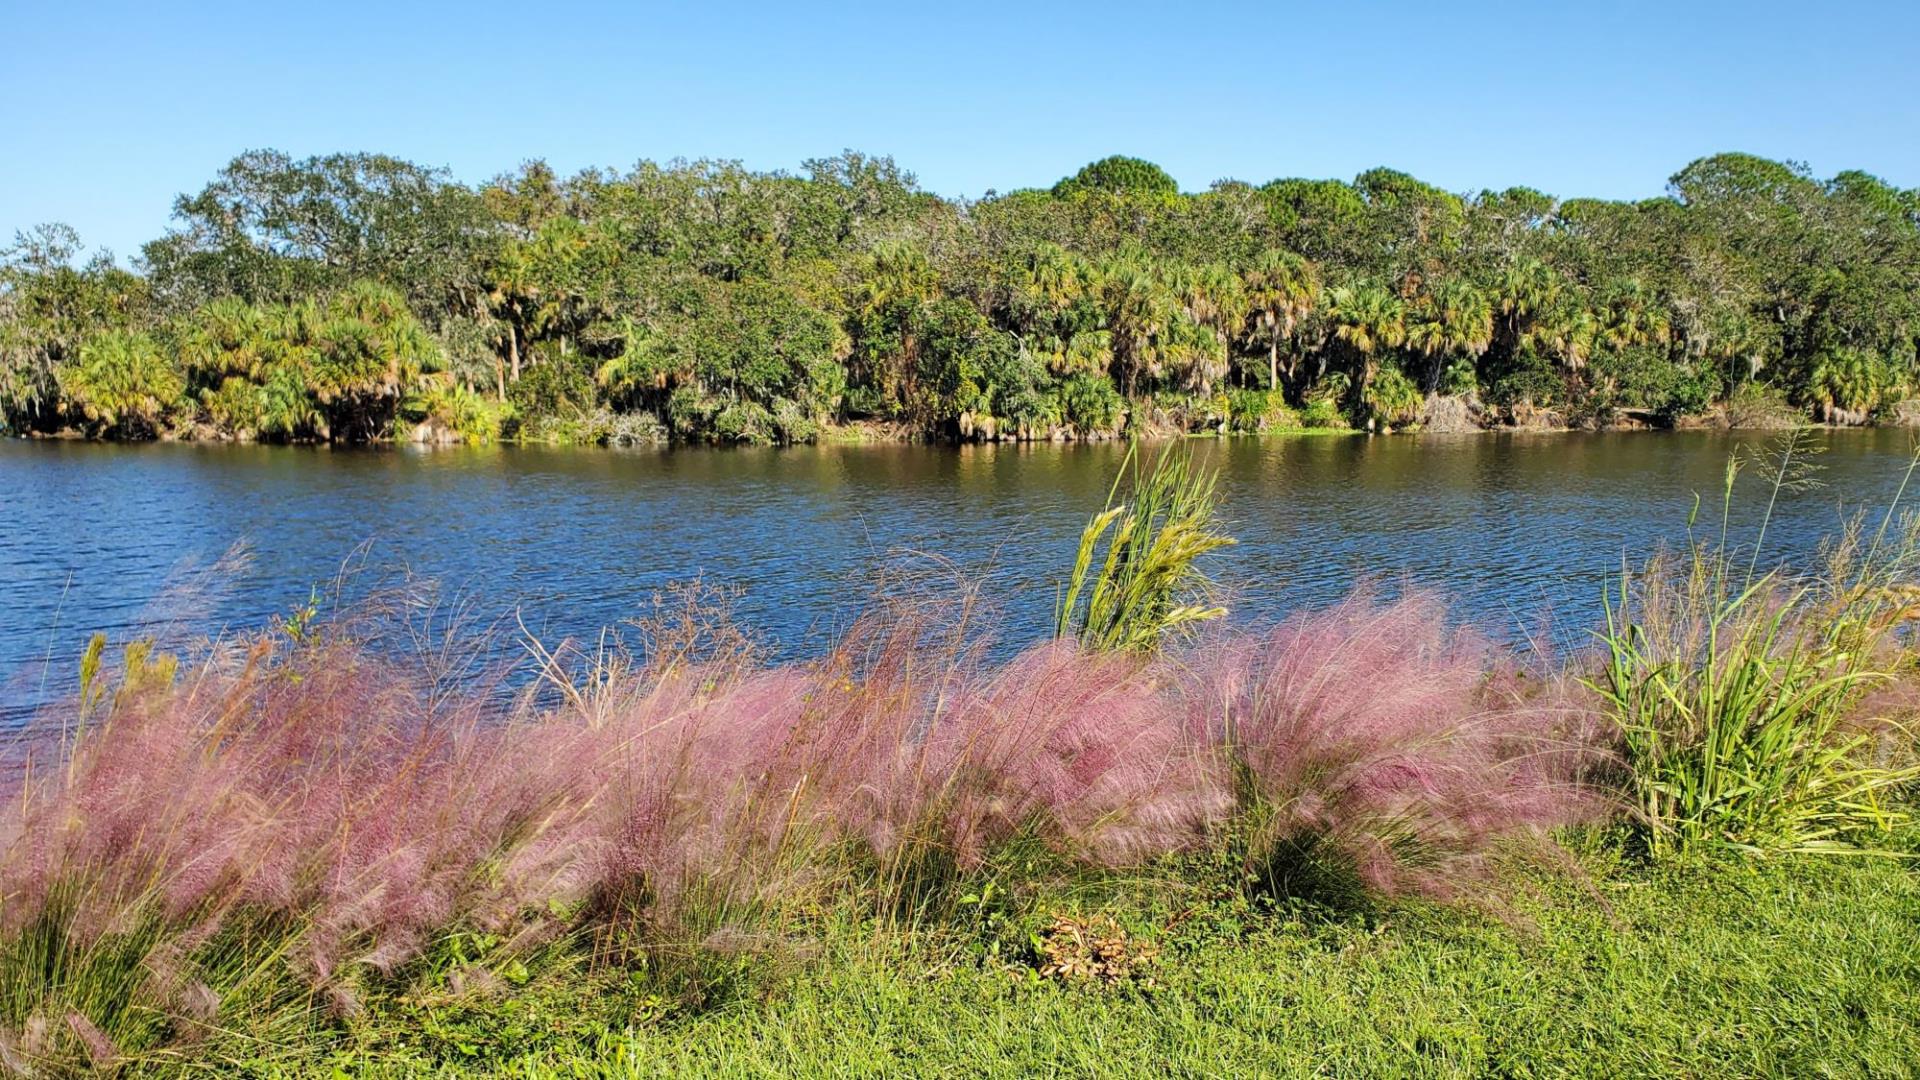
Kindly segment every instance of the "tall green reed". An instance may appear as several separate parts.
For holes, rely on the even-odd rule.
[[[1197,468],[1185,446],[1163,450],[1149,468],[1142,465],[1139,443],[1130,445],[1104,510],[1091,518],[1082,533],[1075,560],[1062,588],[1056,614],[1056,637],[1073,637],[1089,650],[1152,652],[1169,636],[1225,615],[1227,609],[1211,601],[1207,580],[1196,565],[1201,556],[1237,542],[1221,531],[1216,473]],[[1125,501],[1118,499],[1123,482],[1129,488]],[[1094,566],[1104,539],[1105,553]]]
[[[1744,567],[1727,538],[1736,483],[1745,462],[1731,458],[1725,475],[1718,540],[1692,540],[1682,557],[1656,556],[1639,569],[1623,571],[1617,588],[1606,598],[1603,667],[1589,684],[1611,708],[1619,726],[1629,789],[1653,852],[1676,852],[1715,843],[1756,850],[1860,852],[1873,850],[1871,841],[1907,819],[1894,797],[1920,773],[1885,751],[1909,741],[1900,717],[1876,706],[1870,691],[1894,683],[1904,654],[1896,633],[1914,601],[1911,579],[1920,545],[1913,517],[1896,515],[1920,454],[1916,455],[1870,544],[1857,517],[1829,549],[1825,571],[1811,576],[1760,568],[1760,547],[1781,494],[1812,484],[1804,436],[1793,436],[1779,448],[1769,467],[1769,499]]]

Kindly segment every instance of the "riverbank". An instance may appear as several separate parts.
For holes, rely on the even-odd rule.
[[[534,648],[546,689],[512,696],[456,688],[439,647],[393,653],[392,613],[307,609],[194,657],[89,648],[72,705],[45,717],[34,765],[14,764],[0,851],[0,1058],[16,1069],[121,1073],[221,1069],[284,1075],[461,1073],[631,1075],[826,1070],[1160,1073],[1169,1061],[1203,1072],[1475,1075],[1514,1067],[1599,1076],[1896,1071],[1920,1055],[1920,1028],[1906,1005],[1920,989],[1920,882],[1912,868],[1914,658],[1888,634],[1910,593],[1877,585],[1716,600],[1655,567],[1623,596],[1610,651],[1548,665],[1453,625],[1433,596],[1352,600],[1262,631],[1222,630],[1152,655],[1042,643],[996,665],[981,658],[969,597],[900,596],[813,664],[767,667],[702,592],[683,593],[635,628],[637,649]],[[1725,639],[1678,671],[1649,650],[1683,643],[1711,616]],[[1729,776],[1692,801],[1700,753],[1728,755]],[[1749,686],[1727,710],[1696,669]]]
[[[898,567],[823,656],[775,663],[732,616],[732,594],[695,584],[660,593],[650,611],[585,645],[520,634],[521,672],[475,665],[486,653],[415,584],[343,604],[312,597],[262,628],[172,651],[148,637],[88,643],[71,693],[9,747],[0,802],[0,1065],[33,1073],[501,1071],[521,1075],[849,1068],[1126,1071],[1176,1060],[1203,1071],[1483,1072],[1525,1068],[1603,1074],[1877,1071],[1920,1054],[1920,1029],[1903,1006],[1918,987],[1920,657],[1905,626],[1919,614],[1920,517],[1898,515],[1915,456],[1883,517],[1849,519],[1808,574],[1766,569],[1727,541],[1693,544],[1620,574],[1590,646],[1559,653],[1463,625],[1435,593],[1357,588],[1340,602],[1263,625],[1233,625],[1198,561],[1228,547],[1215,478],[1187,452],[1128,453],[1058,585],[1053,633],[1004,651],[983,582]],[[1804,482],[1804,438],[1760,464],[1736,455],[1722,472],[1727,505],[1745,468],[1777,495]]]
[[[1209,894],[1191,878],[1143,875],[1094,887],[1057,883],[931,945],[870,927],[846,926],[788,982],[758,1001],[687,1018],[619,973],[576,968],[544,973],[509,991],[435,988],[377,1002],[352,1028],[304,1060],[281,1058],[270,1068],[289,1076],[467,1074],[523,1076],[951,1075],[1482,1076],[1501,1073],[1590,1077],[1910,1075],[1920,1039],[1910,1002],[1920,993],[1920,882],[1908,866],[1889,861],[1807,860],[1650,866],[1619,858],[1597,837],[1562,871],[1516,870],[1494,912],[1399,905],[1357,914],[1319,905],[1251,905]],[[1060,916],[1104,913],[1160,950],[1146,976],[1114,985],[1039,977],[1024,937],[1046,934]],[[1020,959],[990,956],[994,944],[1017,949]]]

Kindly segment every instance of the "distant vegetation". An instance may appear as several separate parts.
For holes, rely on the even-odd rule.
[[[396,158],[358,154],[302,159],[259,150],[239,156],[200,192],[177,200],[173,230],[142,248],[135,272],[83,253],[72,229],[47,225],[20,236],[0,257],[0,422],[9,432],[357,441],[402,437],[568,441],[800,442],[851,424],[932,439],[1099,437],[1122,431],[1431,426],[1437,401],[1456,426],[1658,424],[1689,418],[1864,423],[1889,418],[1920,383],[1920,195],[1855,171],[1820,181],[1801,166],[1732,153],[1700,159],[1673,176],[1667,196],[1632,203],[1558,198],[1524,187],[1459,196],[1386,168],[1342,180],[1222,181],[1190,194],[1154,164],[1116,156],[1052,186],[958,201],[926,193],[891,160],[849,152],[784,174],[706,160],[558,177],[539,161],[477,188]]]

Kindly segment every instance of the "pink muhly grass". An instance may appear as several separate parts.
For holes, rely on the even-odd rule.
[[[1420,595],[1383,606],[1362,598],[1259,634],[1220,634],[1174,658],[1149,661],[1044,643],[993,667],[911,613],[857,627],[825,661],[789,668],[691,664],[628,670],[552,710],[504,715],[480,699],[425,695],[400,667],[340,644],[202,670],[171,690],[134,699],[78,748],[68,769],[24,798],[1,872],[28,898],[52,876],[86,867],[104,907],[151,895],[172,919],[240,904],[310,919],[309,952],[321,978],[347,959],[388,970],[414,956],[437,930],[462,919],[506,927],[523,913],[638,889],[658,904],[696,880],[782,878],[772,868],[859,850],[880,864],[933,851],[964,869],[1021,835],[1092,865],[1133,864],[1196,842],[1231,812],[1232,762],[1253,780],[1252,794],[1302,831],[1343,837],[1357,855],[1389,820],[1413,826],[1424,845],[1455,856],[1478,852],[1485,837],[1572,819],[1583,804],[1566,748],[1581,746],[1592,710],[1566,691],[1495,670],[1496,649],[1448,625],[1438,600]],[[1386,889],[1407,883],[1394,860],[1371,854],[1369,880]]]
[[[80,1013],[71,1011],[65,1016],[69,1028],[84,1047],[90,1063],[97,1068],[110,1067],[120,1056],[120,1052],[111,1039],[90,1020]]]
[[[1134,657],[1085,653],[1066,641],[1031,648],[967,690],[930,729],[916,752],[915,775],[922,782],[912,801],[944,812],[946,840],[964,864],[979,861],[990,848],[1030,829],[1063,854],[1097,865],[1127,865],[1184,847],[1204,837],[1207,825],[1222,815],[1228,801],[1208,755],[1181,732],[1166,687]]]
[[[342,1012],[353,1011],[359,973],[394,974],[452,928],[479,926],[528,947],[578,925],[630,927],[658,945],[695,952],[707,941],[786,940],[754,929],[849,899],[887,904],[980,867],[1011,843],[1037,842],[1059,859],[1095,867],[1131,866],[1208,841],[1236,814],[1252,815],[1267,853],[1322,842],[1375,889],[1445,895],[1477,871],[1494,843],[1591,816],[1598,804],[1581,781],[1604,761],[1600,719],[1572,680],[1527,671],[1481,637],[1451,628],[1437,599],[1418,594],[1387,604],[1363,596],[1262,632],[1221,633],[1162,657],[1090,653],[1065,640],[1035,646],[997,665],[984,661],[968,612],[897,606],[856,625],[827,657],[810,664],[765,668],[739,647],[714,656],[663,648],[640,660],[602,657],[556,686],[553,702],[448,693],[430,664],[383,656],[343,638],[260,637],[248,649],[220,651],[167,686],[125,696],[49,770],[22,782],[0,824],[0,886],[9,898],[0,932],[14,935],[55,906],[78,945],[154,918],[166,927],[145,965],[158,1010],[198,1019],[230,991],[194,968],[193,956],[238,915],[290,927],[289,961]]]
[[[1270,854],[1279,849],[1332,851],[1372,889],[1446,894],[1477,871],[1495,841],[1586,819],[1595,812],[1595,799],[1581,778],[1590,761],[1594,708],[1559,682],[1535,692],[1498,664],[1500,654],[1478,635],[1451,627],[1441,601],[1419,592],[1385,604],[1362,592],[1329,610],[1291,619],[1268,631],[1215,639],[1192,651],[1183,676],[1192,730],[1231,757],[1249,801],[1268,814],[1259,844]]]

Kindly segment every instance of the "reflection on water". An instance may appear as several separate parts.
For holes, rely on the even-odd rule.
[[[363,450],[205,445],[116,446],[0,441],[0,674],[0,713],[16,717],[47,689],[65,691],[85,635],[97,629],[122,638],[162,620],[197,631],[256,624],[322,590],[363,542],[371,565],[440,580],[481,621],[513,615],[547,636],[590,633],[635,613],[658,586],[697,575],[746,590],[741,614],[789,657],[811,653],[848,614],[879,560],[904,551],[929,552],[993,574],[1012,639],[1044,632],[1054,598],[1050,579],[1069,557],[1083,519],[1104,500],[1120,446],[824,447],[771,450],[602,451],[521,449]],[[1335,598],[1365,576],[1444,588],[1468,615],[1499,631],[1532,626],[1550,608],[1561,626],[1584,626],[1594,615],[1605,578],[1654,539],[1681,537],[1694,492],[1716,496],[1728,453],[1768,442],[1757,434],[1610,434],[1235,440],[1195,445],[1221,468],[1231,527],[1242,543],[1211,563],[1242,616],[1260,618]],[[1846,508],[1883,506],[1903,472],[1910,442],[1903,432],[1825,433],[1820,488],[1786,495],[1767,539],[1771,556],[1804,556]],[[156,603],[168,582],[216,559],[241,540],[253,559],[220,590]],[[1757,520],[1765,495],[1756,491],[1737,508],[1737,520]]]

